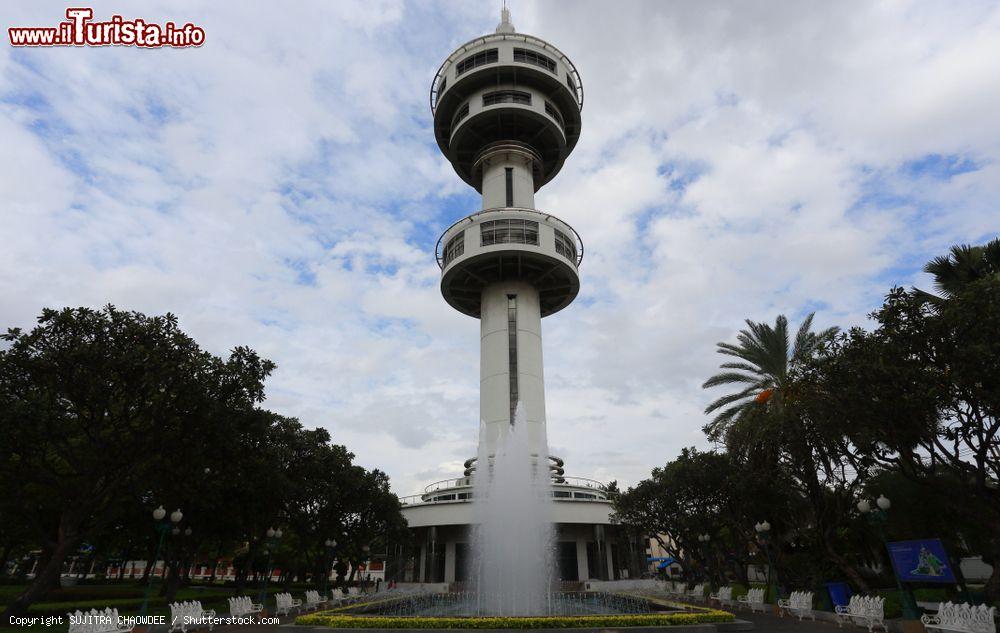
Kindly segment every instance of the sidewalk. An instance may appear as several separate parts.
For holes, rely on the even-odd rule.
[[[737,618],[752,622],[755,627],[755,633],[832,633],[839,630],[844,631],[850,631],[847,629],[839,629],[836,623],[820,620],[814,621],[808,618],[801,621],[796,617],[780,617],[770,614],[750,613],[741,610],[735,614]],[[856,630],[864,632],[864,628]]]

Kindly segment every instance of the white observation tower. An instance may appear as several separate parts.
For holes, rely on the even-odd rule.
[[[578,294],[582,243],[572,227],[552,215],[535,209],[534,193],[557,174],[580,136],[583,93],[580,77],[571,61],[555,47],[537,38],[516,33],[505,6],[497,32],[472,41],[455,51],[443,64],[434,79],[430,95],[437,144],[462,179],[482,194],[482,209],[450,226],[439,239],[436,254],[442,270],[441,290],[446,302],[461,312],[481,320],[480,415],[485,453],[494,454],[497,442],[514,421],[514,408],[521,402],[531,444],[539,455],[546,445],[541,319],[568,306]]]
[[[621,579],[639,573],[643,551],[635,535],[626,535],[611,523],[612,506],[603,483],[565,475],[561,458],[546,455],[546,416],[541,328],[541,319],[568,306],[578,294],[583,245],[576,231],[567,223],[535,207],[534,193],[556,176],[580,137],[583,88],[577,69],[564,53],[540,38],[516,32],[505,6],[496,32],[473,39],[455,50],[443,63],[432,80],[430,99],[436,142],[459,176],[482,195],[482,209],[448,227],[437,242],[436,257],[442,271],[441,293],[454,309],[481,320],[480,415],[480,455],[492,456],[514,422],[516,406],[522,406],[517,423],[526,425],[530,452],[549,468],[555,541],[552,577],[566,583]],[[466,461],[463,476],[429,484],[421,494],[401,498],[404,513],[414,537],[414,548],[396,551],[387,571],[400,582],[461,583],[466,580],[471,526],[477,521],[472,510],[477,457]]]

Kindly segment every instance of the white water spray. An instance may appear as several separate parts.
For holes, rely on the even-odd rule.
[[[470,577],[476,597],[476,611],[481,615],[533,615],[546,613],[550,610],[553,531],[551,512],[550,481],[547,460],[547,447],[541,446],[541,455],[532,453],[522,406],[519,402],[516,409],[515,421],[506,434],[498,438],[496,456],[486,455],[482,447],[478,456],[475,483],[476,524],[473,535]],[[481,438],[480,447],[490,444]]]

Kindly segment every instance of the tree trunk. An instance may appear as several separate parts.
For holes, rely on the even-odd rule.
[[[997,603],[1000,599],[1000,564],[994,564],[992,573],[984,588],[985,600],[988,603]]]
[[[180,561],[175,562],[177,563],[168,566],[167,578],[163,585],[165,589],[163,593],[165,597],[165,602],[168,604],[175,602],[176,595],[180,587],[181,578]]]
[[[132,543],[130,540],[123,553],[123,557],[119,565],[117,576],[117,580],[119,581],[123,580],[124,575],[125,571],[125,565],[130,561],[132,552]]]
[[[55,548],[51,541],[46,541],[42,548],[42,551],[34,571],[36,579],[44,568],[50,563],[54,555]],[[60,587],[60,578],[65,559],[69,554],[69,550],[64,554],[62,562],[60,561],[58,573],[51,578],[47,579],[43,587],[43,593],[54,590]],[[59,540],[57,536],[52,540]]]
[[[80,539],[73,530],[65,529],[60,525],[59,539],[52,551],[47,561],[40,565],[35,577],[27,589],[8,605],[2,616],[3,621],[9,621],[9,617],[26,615],[31,604],[43,598],[53,587],[58,586],[64,562],[69,553],[75,549]]]
[[[251,540],[245,558],[244,556],[242,567],[237,570],[236,587],[236,595],[244,595],[246,587],[247,579],[256,550],[256,542]]]
[[[151,549],[156,546],[153,544],[148,552],[146,563],[141,580],[141,582],[144,586],[149,581],[149,577],[153,572],[153,568],[157,562],[155,549]]]
[[[867,582],[861,575],[853,565],[835,551],[829,541],[827,540],[824,547],[828,558],[833,563],[852,581],[859,591],[866,594],[870,592],[870,588]]]
[[[748,575],[747,566],[744,560],[733,558],[730,562],[738,580],[743,586],[748,587],[750,586]]]
[[[0,555],[0,575],[3,575],[6,570],[7,565],[13,546],[11,541],[7,541]]]
[[[218,565],[223,552],[223,543],[220,538],[219,546],[216,554],[213,560],[212,567],[211,575],[209,580],[210,584],[214,584],[216,580]]]
[[[1000,552],[997,551],[997,547],[1000,543],[995,543],[993,549],[989,556],[983,556],[983,561],[992,565],[992,572],[984,588],[985,600],[988,603],[993,603],[1000,602]]]

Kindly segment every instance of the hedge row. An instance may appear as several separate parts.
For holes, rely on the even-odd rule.
[[[299,625],[344,628],[397,629],[541,629],[692,625],[697,624],[727,622],[735,620],[733,614],[716,610],[705,610],[695,613],[616,615],[565,616],[501,617],[408,617],[333,615],[322,613],[299,616],[294,622]]]

